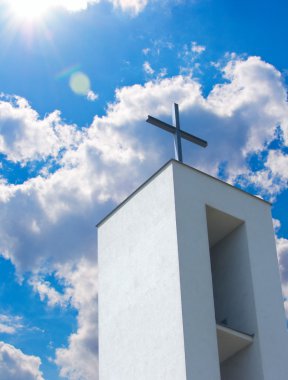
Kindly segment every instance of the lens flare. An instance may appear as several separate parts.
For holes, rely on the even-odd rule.
[[[77,72],[73,74],[72,74],[69,81],[70,87],[74,93],[75,93],[79,95],[87,95],[90,90],[91,84],[90,85],[90,80],[88,76],[82,72]]]

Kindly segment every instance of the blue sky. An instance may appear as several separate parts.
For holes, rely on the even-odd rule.
[[[183,142],[184,162],[272,202],[272,209],[285,309],[288,316],[288,226],[287,204],[288,156],[287,52],[288,34],[286,29],[287,2],[208,0],[175,1],[125,0],[51,0],[0,0],[0,7],[0,239],[0,370],[6,380],[55,380],[63,378],[74,380],[95,380],[98,366],[97,323],[97,247],[95,224],[146,179],[174,155],[172,137],[144,122],[148,113],[170,123],[172,102],[179,102],[182,128],[207,140],[210,145],[205,149]]]

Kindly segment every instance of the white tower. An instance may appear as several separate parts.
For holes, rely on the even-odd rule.
[[[264,201],[183,164],[173,160],[168,163],[103,220],[98,224],[99,264],[99,348],[100,380],[288,380],[288,352],[287,337],[270,209],[270,205]]]

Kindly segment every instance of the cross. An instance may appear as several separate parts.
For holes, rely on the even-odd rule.
[[[174,135],[175,149],[175,153],[177,161],[183,162],[182,153],[181,137],[187,140],[203,147],[207,147],[207,141],[190,134],[180,129],[179,110],[178,104],[174,103],[174,107],[172,108],[172,115],[173,125],[163,122],[149,115],[148,114],[147,122],[156,126],[164,130],[173,134]],[[173,113],[173,108],[175,109]]]

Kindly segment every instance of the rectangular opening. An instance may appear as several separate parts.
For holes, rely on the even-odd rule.
[[[244,350],[248,351],[253,341],[253,335],[254,307],[247,239],[245,221],[206,205],[207,224],[213,287],[213,291],[218,344],[219,362],[222,380],[245,379],[245,361],[248,359],[242,359]],[[235,366],[235,359],[238,355],[237,364]]]

